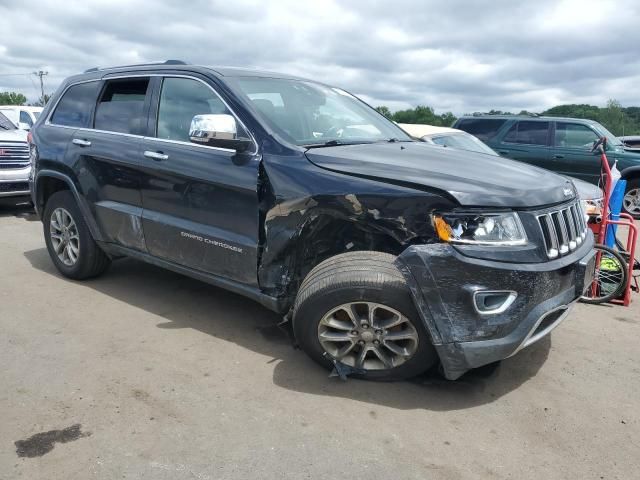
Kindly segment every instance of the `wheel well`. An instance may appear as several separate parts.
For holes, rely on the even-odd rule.
[[[48,176],[38,180],[37,189],[37,204],[39,210],[43,210],[49,198],[56,192],[64,190],[70,190],[69,185],[64,181],[55,177],[48,177]]]
[[[297,244],[300,247],[296,250],[291,281],[288,290],[290,294],[294,294],[305,277],[316,265],[333,256],[343,253],[357,251],[376,251],[398,255],[407,247],[397,240],[383,232],[370,229],[364,229],[361,224],[348,221],[331,219],[320,223],[313,228],[304,232]]]

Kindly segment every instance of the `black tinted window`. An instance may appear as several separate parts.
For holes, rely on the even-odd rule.
[[[193,116],[204,114],[231,114],[217,95],[207,86],[197,80],[182,78],[166,78],[163,82],[159,107],[157,133],[158,138],[189,142],[189,130]]]
[[[502,142],[511,143],[546,146],[548,142],[548,138],[549,122],[527,121],[520,121],[513,125]]]
[[[51,118],[51,122],[58,125],[77,127],[90,127],[90,120],[92,111],[97,97],[99,82],[96,81],[75,85],[69,88],[63,96],[57,106]]]
[[[486,141],[494,137],[507,120],[504,119],[492,119],[480,118],[476,119],[461,119],[455,127],[475,136],[481,140]]]
[[[141,133],[145,98],[149,82],[148,78],[130,79],[107,81],[96,110],[94,127],[98,130],[137,134]]]

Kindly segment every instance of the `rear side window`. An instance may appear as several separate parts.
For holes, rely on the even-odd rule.
[[[549,122],[525,121],[520,121],[513,125],[503,140],[504,143],[510,143],[547,146],[548,140]]]
[[[96,130],[133,134],[139,134],[142,130],[142,122],[144,115],[144,104],[149,82],[148,78],[127,79],[107,81],[97,106],[94,125]]]
[[[463,119],[459,121],[455,128],[462,130],[475,136],[481,140],[486,141],[494,137],[507,120],[503,119],[493,119],[480,118],[476,119]]]
[[[74,127],[90,127],[91,114],[95,103],[98,92],[99,82],[95,81],[75,85],[67,89],[57,106],[51,118],[51,123],[58,125]]]

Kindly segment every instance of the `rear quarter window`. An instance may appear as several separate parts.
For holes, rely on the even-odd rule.
[[[96,100],[100,83],[99,81],[93,81],[71,86],[66,90],[55,109],[51,117],[51,123],[57,125],[82,128],[90,128],[91,116]]]
[[[459,121],[455,128],[462,130],[473,135],[483,141],[487,141],[493,138],[498,132],[502,126],[506,123],[506,119],[467,118],[469,119],[463,119]]]

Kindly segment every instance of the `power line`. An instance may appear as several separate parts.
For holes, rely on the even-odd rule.
[[[5,76],[19,76],[28,75],[32,75],[32,72],[27,72],[29,73],[14,73],[4,74],[0,74],[0,76],[4,77]]]

